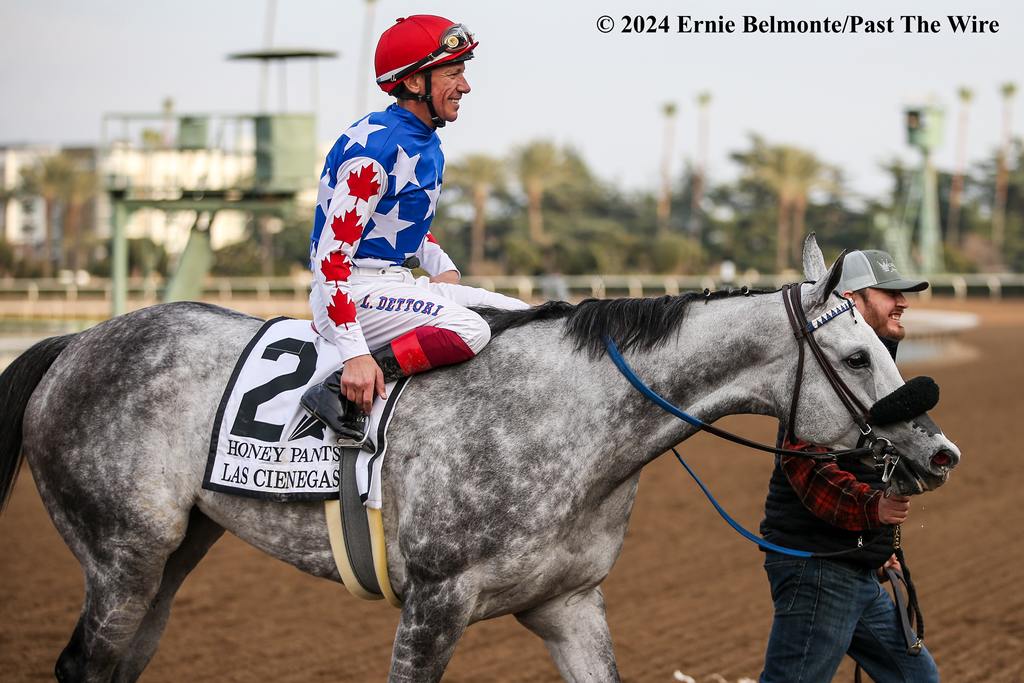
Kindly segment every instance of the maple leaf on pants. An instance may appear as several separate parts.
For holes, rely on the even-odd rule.
[[[355,197],[368,202],[370,197],[376,194],[380,188],[380,184],[376,179],[376,173],[373,169],[373,164],[367,164],[357,172],[351,170],[346,181],[350,194]]]
[[[327,307],[328,318],[336,325],[345,325],[345,326],[356,321],[356,312],[354,303],[345,292],[338,290],[333,295],[330,303]]]
[[[337,240],[344,243],[353,244],[361,237],[362,231],[362,227],[360,224],[360,215],[353,209],[344,213],[344,215],[335,215],[331,223],[331,227]]]
[[[351,273],[351,267],[348,257],[342,251],[335,251],[328,256],[328,258],[322,260],[320,266],[321,271],[327,281],[346,281]]]

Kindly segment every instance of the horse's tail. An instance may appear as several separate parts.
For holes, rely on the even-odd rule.
[[[51,338],[38,342],[17,358],[0,375],[0,443],[0,514],[4,510],[20,469],[22,458],[21,444],[24,413],[29,400],[39,382],[56,359],[75,335],[70,334]]]

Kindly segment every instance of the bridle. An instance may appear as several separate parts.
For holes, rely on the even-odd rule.
[[[795,422],[802,383],[805,357],[805,342],[835,393],[844,405],[861,432],[858,449],[866,445],[878,468],[882,469],[882,483],[888,483],[901,457],[888,439],[875,435],[868,421],[870,411],[844,381],[826,357],[814,336],[814,332],[825,324],[847,312],[855,319],[853,302],[836,294],[843,302],[812,321],[808,321],[803,309],[801,297],[802,283],[786,284],[782,289],[783,300],[790,324],[796,338],[798,347],[798,359],[795,383],[786,434],[791,439],[795,433]]]
[[[814,337],[814,331],[848,311],[853,316],[853,302],[840,296],[843,302],[812,321],[807,321],[799,294],[803,283],[785,285],[781,291],[792,330],[798,342],[798,359],[795,385],[786,435],[790,437],[795,433],[795,419],[803,378],[805,356],[804,345],[805,340],[822,371],[859,428],[861,435],[857,448],[828,450],[815,452],[790,449],[762,444],[707,423],[675,406],[644,383],[627,364],[614,341],[607,335],[604,340],[609,356],[619,370],[637,391],[667,412],[697,428],[724,439],[760,451],[819,460],[834,461],[839,456],[857,458],[872,456],[876,466],[882,470],[882,482],[888,483],[899,460],[899,454],[889,440],[874,433],[868,421],[869,411],[840,377],[831,365]]]

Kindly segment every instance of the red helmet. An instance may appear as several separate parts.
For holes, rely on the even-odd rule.
[[[473,57],[472,51],[478,44],[469,29],[440,16],[430,15],[414,15],[409,17],[397,19],[395,24],[384,32],[378,42],[375,55],[376,81],[384,92],[389,93],[401,82],[413,74],[446,63],[465,61]]]

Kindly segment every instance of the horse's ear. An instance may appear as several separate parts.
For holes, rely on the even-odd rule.
[[[839,256],[827,273],[814,284],[807,293],[807,300],[811,306],[817,306],[826,304],[834,291],[838,286],[842,275],[842,271],[846,253],[845,249]],[[805,246],[805,262],[806,260],[806,244]]]
[[[822,253],[816,241],[815,233],[811,232],[806,236],[803,248],[803,267],[806,280],[815,282],[819,281],[825,276],[827,267]]]

